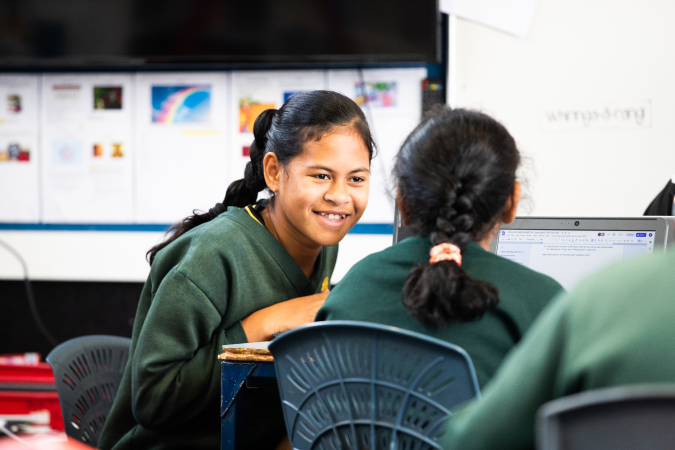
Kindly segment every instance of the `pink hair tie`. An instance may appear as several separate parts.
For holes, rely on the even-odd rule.
[[[455,261],[459,267],[461,266],[462,258],[460,248],[452,244],[448,243],[443,243],[433,247],[430,252],[430,257],[429,264],[433,264],[437,262],[445,260],[450,261]]]

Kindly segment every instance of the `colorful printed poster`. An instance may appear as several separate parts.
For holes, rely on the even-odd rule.
[[[253,133],[254,123],[258,116],[264,111],[268,109],[276,109],[276,103],[270,103],[260,102],[254,99],[251,95],[239,98],[239,133]]]
[[[30,149],[28,146],[24,145],[17,141],[13,141],[8,143],[4,146],[0,148],[0,163],[5,162],[10,162],[14,161],[19,162],[26,162],[30,161]]]
[[[355,83],[355,102],[359,105],[363,105],[367,103],[375,107],[395,107],[397,104],[397,81],[375,81],[377,82],[370,81],[368,82],[359,82]]]
[[[295,95],[304,92],[308,92],[306,91],[285,91],[283,94],[283,101],[284,103],[290,99],[291,97]]]
[[[177,86],[152,86],[151,96],[152,106],[152,122],[165,124],[182,123],[207,123],[210,121],[211,101],[211,85],[179,85]]]
[[[123,86],[94,86],[94,108],[100,110],[118,110],[122,109],[123,99]]]
[[[7,111],[12,114],[16,114],[21,113],[22,109],[22,99],[21,95],[15,94],[8,94],[7,97]]]

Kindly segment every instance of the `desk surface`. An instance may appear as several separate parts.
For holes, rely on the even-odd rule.
[[[218,355],[218,359],[229,361],[254,362],[273,362],[273,357],[268,349],[264,348],[238,347],[233,347],[223,346],[224,353]]]

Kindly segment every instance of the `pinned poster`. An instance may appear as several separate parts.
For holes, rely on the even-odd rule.
[[[38,99],[39,77],[34,75],[0,75],[0,193],[0,222],[38,222],[40,218],[38,183],[39,174],[38,165],[39,156],[37,151],[39,122]]]
[[[377,153],[371,164],[371,173],[370,194],[368,206],[360,222],[365,223],[393,223],[394,211],[393,187],[391,177],[394,159],[406,137],[419,124],[421,113],[421,90],[422,80],[426,78],[428,72],[423,68],[404,69],[333,70],[328,71],[328,89],[343,93],[356,101],[364,111],[377,146]]]
[[[262,112],[268,109],[278,109],[292,96],[298,93],[314,90],[325,89],[325,76],[324,71],[252,71],[248,72],[233,72],[232,77],[232,89],[233,95],[230,101],[231,121],[231,167],[230,176],[232,180],[243,178],[246,163],[250,162],[249,149],[254,139],[253,130],[255,121]]]
[[[136,221],[142,223],[174,223],[191,214],[195,210],[207,211],[223,199],[229,182],[227,144],[227,94],[229,73],[200,72],[196,73],[141,73],[136,75],[136,140],[139,150],[136,162],[136,184],[137,191],[135,215]]]
[[[41,138],[42,174],[43,221],[49,223],[129,223],[133,221],[133,162],[132,109],[133,87],[131,74],[47,74],[42,76],[42,134]]]

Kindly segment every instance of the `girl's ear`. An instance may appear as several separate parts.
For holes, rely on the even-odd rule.
[[[279,191],[279,180],[281,175],[282,169],[280,164],[275,153],[271,152],[265,155],[263,161],[263,168],[265,180],[268,188],[274,192]]]
[[[505,205],[504,212],[502,216],[502,223],[507,224],[512,223],[515,219],[519,202],[521,197],[521,187],[519,181],[514,181],[513,189]]]

